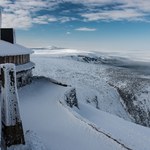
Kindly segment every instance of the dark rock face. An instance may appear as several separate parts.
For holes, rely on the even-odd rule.
[[[83,62],[87,63],[98,64],[102,64],[116,66],[120,66],[122,63],[123,65],[123,63],[122,59],[118,58],[112,57],[107,58],[99,56],[88,56],[82,55],[78,55],[76,56],[71,56],[72,59]]]
[[[72,59],[78,61],[86,63],[95,64],[99,65],[100,68],[103,64],[106,67],[105,72],[105,76],[107,79],[105,78],[106,82],[111,86],[112,86],[117,89],[118,93],[119,93],[121,98],[120,101],[125,110],[129,113],[131,120],[136,123],[145,126],[150,127],[150,70],[150,63],[134,61],[126,58],[109,56],[110,57],[104,57],[100,55],[79,55],[75,56],[71,56]],[[91,103],[95,105],[98,109],[98,103],[97,105],[96,98],[94,101],[87,99],[87,103]],[[101,72],[99,72],[100,79],[104,77],[104,76],[101,77]]]
[[[95,107],[95,108],[100,109],[99,106],[98,98],[99,97],[95,96],[91,99],[88,98],[86,101],[88,103],[93,103]]]
[[[116,69],[112,68],[113,69],[108,69],[108,71],[110,78],[108,82],[110,85],[116,88],[121,97],[123,102],[123,106],[125,106],[125,110],[129,113],[133,121],[138,124],[148,127],[150,127],[150,96],[149,98],[150,92],[150,81],[149,79],[140,77],[140,75],[134,72],[131,73],[130,70],[121,69],[121,68]]]
[[[76,95],[76,90],[77,89],[73,88],[72,89],[65,93],[65,101],[70,108],[71,106],[71,108],[75,106],[75,107],[79,108],[78,105],[78,101]]]
[[[141,105],[139,104],[140,105],[135,105],[134,101],[135,102],[137,101],[138,104],[138,99],[136,97],[134,93],[127,93],[129,92],[118,88],[118,92],[122,98],[126,106],[126,109],[129,113],[134,119],[137,124],[140,124],[146,126],[150,126],[150,110],[147,110],[143,109]]]

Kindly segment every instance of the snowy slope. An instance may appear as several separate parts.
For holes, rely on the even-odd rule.
[[[150,136],[150,129],[133,123],[134,119],[125,108],[125,104],[122,98],[121,98],[115,85],[126,87],[126,82],[121,82],[119,75],[118,80],[113,75],[113,71],[118,71],[118,62],[122,62],[121,58],[114,58],[103,55],[102,59],[105,64],[101,61],[95,61],[96,55],[97,54],[89,52],[65,49],[51,50],[53,51],[42,49],[44,50],[38,50],[32,55],[31,59],[36,65],[34,72],[33,71],[34,76],[45,76],[43,77],[34,77],[33,81],[30,85],[20,88],[18,92],[20,101],[21,113],[24,129],[26,132],[25,136],[27,145],[18,147],[16,150],[101,150],[149,150]],[[78,108],[73,106],[71,109],[66,102],[66,95],[73,87],[77,93],[75,93],[78,103]],[[149,89],[148,83],[147,85],[143,87],[144,93],[139,95],[137,94],[138,99],[145,98],[148,105],[149,105],[148,94],[144,91]],[[89,62],[85,61],[77,55],[82,55],[90,57],[95,59],[88,59]],[[142,103],[145,111],[149,107]],[[148,79],[149,76],[144,74],[143,77]],[[59,84],[54,84],[55,80],[57,80]],[[140,101],[136,104],[140,106]],[[123,61],[126,64],[126,58]],[[130,72],[125,72],[129,74],[129,79],[130,75]],[[115,63],[115,66],[110,64]],[[66,86],[62,84],[66,84],[69,86]]]
[[[64,94],[72,87],[65,87],[53,84],[46,79],[40,78],[38,79],[34,79],[33,83],[19,90],[20,103],[21,109],[21,113],[25,130],[30,130],[36,133],[41,142],[46,148],[46,150],[81,150],[85,149],[88,150],[100,150],[98,149],[107,150],[121,150],[126,149],[141,150],[149,150],[150,134],[149,128],[146,128],[129,122],[108,113],[103,112],[84,102],[77,96],[79,104],[79,109],[75,108],[71,109],[71,108],[67,106],[64,100]]]
[[[107,150],[115,150],[126,149],[114,141],[92,129],[91,127],[78,119],[69,111],[62,106],[59,101],[63,100],[63,96],[68,87],[65,88],[48,82],[48,80],[40,79],[42,80],[36,80],[30,85],[23,88],[19,91],[21,109],[23,120],[24,127],[26,130],[30,129],[37,133],[40,137],[45,145],[47,150],[71,150],[77,150],[75,149],[82,150],[84,149],[89,150],[93,149],[96,150],[100,149]]]
[[[106,83],[103,78],[105,78],[105,67],[95,66],[97,65],[92,64],[88,64],[62,58],[51,58],[51,55],[45,55],[47,56],[39,55],[36,54],[32,56],[32,61],[36,63],[36,67],[33,73],[37,76],[42,76],[49,77],[56,80],[66,84],[71,85],[77,88],[77,90],[81,91],[85,94],[84,100],[90,99],[95,96],[99,97],[98,98],[99,104],[99,108],[104,111],[117,115],[124,118],[128,120],[130,120],[128,115],[124,110],[120,102],[120,97],[116,89],[110,86]]]
[[[42,142],[45,146],[47,150],[71,150],[84,150],[82,149],[91,150],[100,150],[98,149],[107,150],[121,150],[126,149],[141,150],[149,150],[150,134],[150,129],[126,121],[108,113],[98,110],[84,102],[78,97],[79,109],[75,108],[72,109],[65,104],[64,97],[64,93],[70,89],[70,87],[59,86],[49,82],[47,79],[35,79],[32,84],[25,87],[19,90],[20,103],[21,107],[21,114],[23,119],[24,129],[34,131],[38,135]]]
[[[78,119],[82,122],[95,127],[97,132],[99,131],[111,136],[115,140],[116,140],[122,144],[127,148],[135,149],[139,150],[144,149],[149,149],[148,145],[150,137],[149,129],[134,124],[123,120],[112,115],[116,115],[127,120],[134,121],[133,116],[130,116],[126,110],[125,112],[126,107],[116,88],[109,85],[107,81],[115,78],[110,78],[113,72],[109,73],[110,67],[112,70],[115,66],[123,64],[123,67],[128,66],[133,66],[128,68],[134,68],[134,66],[142,65],[146,65],[139,62],[128,61],[128,59],[123,59],[121,58],[108,56],[104,54],[100,55],[102,59],[100,63],[94,62],[88,62],[84,62],[79,56],[97,57],[95,53],[89,52],[65,49],[51,51],[47,50],[41,51],[37,51],[32,55],[32,59],[36,64],[36,68],[34,71],[34,75],[41,76],[49,77],[54,79],[58,81],[72,86],[76,88],[77,96],[79,101],[79,105],[80,110],[75,109],[75,111],[69,110],[68,112],[74,115]],[[137,73],[133,73],[133,76],[137,75],[141,77],[148,78],[147,74],[142,75]],[[124,86],[125,83],[120,81],[116,82],[116,77],[114,81],[118,85]],[[130,70],[126,71],[125,74],[129,73],[129,78],[132,74]],[[145,97],[149,96],[144,93],[146,95],[140,94],[139,99],[141,95]],[[96,104],[93,99],[97,98]],[[104,113],[108,112],[112,114]]]
[[[112,56],[105,53],[91,52],[74,50],[66,49],[52,50],[47,49],[47,50],[36,51],[32,56],[33,61],[37,64],[33,75],[40,75],[53,78],[61,82],[69,84],[74,86],[78,89],[82,89],[83,92],[92,93],[91,96],[84,97],[85,101],[88,101],[88,99],[93,99],[94,96],[98,97],[99,104],[99,108],[104,111],[109,112],[116,115],[126,119],[127,120],[131,120],[139,124],[146,126],[150,126],[150,101],[149,97],[150,93],[149,89],[150,85],[150,62],[142,62],[138,60],[134,61],[127,58]]]
[[[94,109],[88,105],[84,103],[79,103],[80,109],[78,110],[76,109],[74,110],[84,118],[84,122],[88,122],[88,124],[96,129],[96,131],[105,133],[108,137],[109,136],[118,142],[123,145],[127,148],[135,150],[147,150],[149,149],[150,135],[150,130],[149,128],[145,128],[143,127],[130,122],[128,122],[122,119],[104,112],[102,111],[98,111]],[[80,116],[77,115],[77,118],[78,116],[81,120]]]

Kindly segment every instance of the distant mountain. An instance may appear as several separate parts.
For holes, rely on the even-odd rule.
[[[64,48],[53,46],[46,46],[48,47],[43,47],[31,48],[34,50],[53,50],[64,49]]]

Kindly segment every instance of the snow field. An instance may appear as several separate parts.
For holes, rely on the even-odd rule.
[[[32,55],[32,60],[36,65],[35,69],[33,73],[36,76],[44,76],[58,81],[59,82],[67,84],[72,86],[66,87],[54,84],[49,79],[43,78],[34,79],[32,83],[20,89],[19,90],[20,107],[24,130],[27,131],[25,136],[27,144],[26,146],[21,146],[14,150],[92,150],[149,150],[150,136],[150,129],[136,124],[132,123],[127,113],[120,102],[120,97],[116,89],[110,86],[106,81],[107,78],[106,73],[107,65],[100,65],[90,64],[82,62],[78,62],[67,57],[63,57],[74,53],[75,56],[79,52],[69,50],[43,51],[38,51]],[[75,107],[71,108],[67,105],[64,99],[64,94],[72,88],[75,88],[78,101],[79,109]]]
[[[82,122],[73,115],[59,103],[59,100],[63,99],[64,92],[68,89],[45,81],[37,81],[28,86],[27,86],[20,90],[20,98],[23,122],[24,128],[32,130],[39,135],[47,150],[51,149],[54,150],[64,149],[67,150],[85,149],[89,150],[93,149],[95,150],[102,149],[113,150],[111,149],[117,150],[124,149],[119,145],[105,136],[98,133],[90,127]]]
[[[51,56],[50,55],[44,56],[37,55],[33,55],[32,60],[32,61],[36,63],[36,67],[33,73],[36,76],[45,76],[56,80],[66,84],[74,86],[78,91],[78,88],[80,92],[80,88],[81,89],[83,93],[82,95],[88,94],[87,98],[89,97],[92,92],[92,95],[98,96],[99,106],[101,110],[117,115],[126,119],[126,120],[130,120],[129,116],[128,115],[124,110],[124,109],[119,101],[120,98],[116,90],[108,85],[102,78],[105,78],[105,67],[100,66],[92,64],[90,64],[79,62],[72,60],[68,60],[61,58],[51,58]],[[85,95],[83,99],[86,99]]]

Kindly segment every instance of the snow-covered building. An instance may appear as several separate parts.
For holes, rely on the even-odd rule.
[[[23,86],[31,82],[32,76],[32,70],[34,67],[34,62],[33,64],[30,60],[30,55],[32,52],[31,50],[20,45],[16,44],[15,39],[15,34],[13,29],[3,29],[2,27],[0,37],[1,35],[0,42],[0,64],[7,63],[12,63],[16,64],[17,80],[17,85],[18,87]],[[1,79],[1,74],[0,76],[0,81]]]

